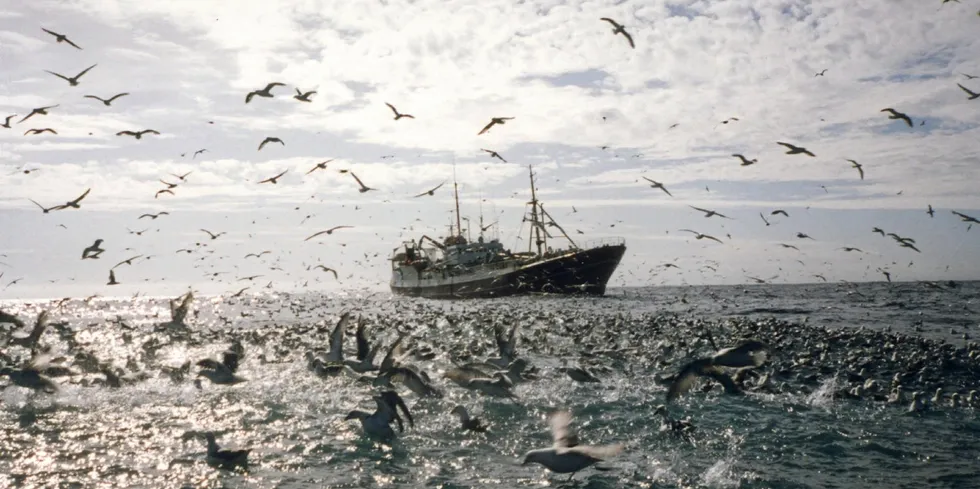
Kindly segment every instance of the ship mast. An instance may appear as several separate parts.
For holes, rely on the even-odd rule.
[[[461,228],[461,222],[459,202],[458,188],[458,184],[456,180],[455,156],[453,156],[453,170],[454,184],[455,204],[456,220],[457,236],[462,237]]]
[[[531,188],[531,193],[532,199],[530,203],[532,207],[531,210],[532,216],[531,223],[534,233],[534,244],[536,244],[538,257],[542,256],[542,244],[545,244],[541,236],[540,222],[538,218],[538,202],[536,198],[536,194],[534,182],[534,176],[532,167],[529,164],[529,172]],[[531,243],[529,243],[529,253],[531,250]]]

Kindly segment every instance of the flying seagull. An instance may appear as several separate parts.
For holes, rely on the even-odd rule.
[[[352,176],[357,182],[360,187],[359,190],[360,193],[364,193],[372,190],[376,190],[376,189],[368,187],[365,185],[363,183],[353,172],[349,172]]]
[[[552,447],[528,451],[524,456],[522,464],[535,463],[540,464],[552,472],[564,474],[571,474],[569,480],[577,472],[622,452],[623,444],[616,444],[600,446],[587,446],[578,444],[578,437],[570,428],[572,417],[568,411],[559,411],[549,415],[549,422],[553,443]]]
[[[30,135],[35,135],[42,134],[48,132],[52,133],[53,134],[57,134],[57,133],[54,129],[50,128],[45,128],[41,129],[37,128],[33,128],[28,130],[23,134],[25,135],[32,134]]]
[[[276,137],[266,137],[260,144],[258,147],[259,152],[266,144],[271,143],[279,143],[283,145],[284,147],[284,142],[280,139]]]
[[[692,208],[701,212],[705,213],[705,217],[708,218],[715,216],[722,217],[722,218],[731,219],[729,217],[712,210],[705,209],[693,206],[689,206]]]
[[[956,216],[960,217],[963,222],[977,223],[980,224],[980,220],[976,218],[970,216],[956,211],[950,211]]]
[[[788,143],[781,142],[777,142],[777,144],[781,145],[789,149],[784,154],[806,154],[812,157],[816,157],[813,153],[809,151],[805,148],[796,146],[792,144]]]
[[[958,83],[957,82],[957,86],[959,86],[962,90],[968,94],[968,100],[974,100],[980,98],[980,93],[977,93],[970,90],[962,85]]]
[[[862,165],[855,161],[855,160],[850,159],[846,160],[849,161],[852,165],[852,167],[858,170],[860,175],[860,179],[863,180],[864,178],[864,173]]]
[[[216,234],[213,233],[205,229],[200,229],[200,231],[202,231],[208,234],[209,235],[211,240],[214,240],[223,235],[227,233],[225,232],[220,232]]]
[[[489,131],[490,128],[496,124],[505,124],[507,120],[511,120],[515,117],[493,117],[492,120],[476,135],[481,135]]]
[[[890,112],[889,119],[900,120],[904,120],[909,127],[913,127],[913,123],[910,117],[903,113],[899,112],[892,108],[885,108],[879,112]]]
[[[18,124],[23,122],[35,115],[48,115],[47,110],[53,108],[57,107],[61,104],[57,104],[53,106],[42,107],[33,109],[30,113],[17,122]]]
[[[103,239],[96,239],[93,245],[88,247],[83,250],[82,259],[98,259],[101,254],[105,251],[100,245],[103,243]]]
[[[90,192],[92,188],[89,188],[80,196],[73,200],[68,202],[61,207],[62,209],[67,208],[71,208],[78,209],[80,208],[79,204]]]
[[[293,96],[294,99],[304,102],[312,102],[309,97],[318,92],[314,91],[309,91],[304,93],[298,88],[296,88],[296,95]]]
[[[157,131],[152,129],[146,129],[139,131],[121,131],[116,134],[118,136],[127,135],[135,137],[135,139],[140,140],[144,134],[152,134],[157,135],[161,134]]]
[[[437,186],[427,191],[421,193],[414,196],[416,198],[421,197],[426,195],[433,196],[435,191],[442,187],[446,182],[444,181]]]
[[[315,268],[320,269],[325,272],[329,272],[333,274],[335,278],[335,280],[339,280],[336,270],[332,269],[321,264],[313,268]]]
[[[258,96],[268,98],[272,98],[273,96],[271,92],[271,89],[277,86],[285,86],[285,84],[277,82],[273,82],[266,85],[266,87],[260,90],[256,90],[248,93],[245,100],[245,104],[249,103],[254,96]]]
[[[65,80],[69,82],[70,86],[78,86],[80,78],[97,65],[94,64],[92,65],[73,77],[67,77],[58,73],[52,71],[46,70],[45,71],[50,74],[54,75]]]
[[[359,419],[365,433],[371,436],[388,442],[396,435],[391,426],[392,421],[397,422],[400,433],[404,428],[402,419],[399,414],[399,410],[404,414],[408,421],[410,426],[414,427],[414,421],[407,406],[399,395],[394,390],[387,390],[373,397],[377,407],[373,414],[358,410],[351,411],[345,418],[345,420]]]
[[[13,115],[6,116],[5,120],[1,125],[0,123],[0,127],[9,128],[7,129],[11,128],[10,121],[17,115],[15,114],[11,114]]]
[[[786,217],[789,217],[787,212],[786,211],[781,209],[778,209],[771,212],[770,215],[780,215],[780,214]]]
[[[746,157],[740,154],[732,154],[731,156],[735,157],[741,160],[741,162],[742,162],[740,166],[748,166],[757,163],[757,159],[748,160]]]
[[[29,200],[37,206],[46,214],[53,210],[59,210],[64,208],[66,206],[62,205],[59,205],[48,208],[43,207],[42,205],[32,199],[27,199]]]
[[[316,164],[313,168],[306,172],[306,176],[317,170],[322,169],[326,169],[326,165],[334,160],[330,159]]]
[[[931,204],[928,205],[928,210],[925,212],[931,217],[929,218],[933,218],[935,213],[931,205]]]
[[[339,225],[341,226],[336,226],[326,230],[318,232],[304,239],[304,241],[308,241],[316,237],[324,234],[331,235],[335,231],[339,229],[352,228],[352,226],[344,225]]]
[[[644,179],[651,183],[651,188],[658,188],[660,189],[668,195],[672,197],[672,194],[665,188],[663,183],[658,182],[643,176]]]
[[[404,117],[414,119],[414,115],[399,113],[398,111],[392,104],[385,102],[385,103],[392,111],[395,115],[394,120],[398,120]]]
[[[277,184],[278,179],[288,172],[288,169],[277,175],[258,182],[260,184],[264,183],[268,183]]]
[[[129,93],[123,92],[125,93],[120,93],[113,96],[108,99],[104,99],[94,95],[86,95],[82,98],[90,98],[98,100],[102,102],[106,106],[110,106],[113,101],[121,97],[129,95]]]
[[[56,42],[60,43],[64,42],[80,50],[83,49],[73,42],[65,35],[60,34],[44,28],[42,26],[41,30],[55,37],[56,38]]]
[[[483,151],[490,154],[491,158],[496,158],[500,160],[505,163],[507,163],[507,161],[495,151],[490,150],[481,148],[481,151]]]
[[[827,69],[823,69],[822,71],[815,74],[814,76],[825,76],[826,71],[828,71]]]
[[[635,45],[633,39],[629,33],[625,29],[622,25],[610,18],[603,17],[599,20],[605,21],[611,24],[615,28],[611,31],[615,34],[622,34],[626,38],[629,43],[631,47],[635,49]]]
[[[682,229],[678,231],[692,232],[697,240],[706,239],[710,239],[722,244],[722,241],[712,236],[700,233],[696,231],[688,229]]]

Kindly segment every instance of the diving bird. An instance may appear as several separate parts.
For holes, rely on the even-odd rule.
[[[99,259],[100,255],[106,250],[100,247],[103,242],[103,239],[96,239],[94,243],[90,246],[84,249],[82,255],[82,259]]]
[[[710,239],[723,244],[722,241],[712,236],[704,234],[688,229],[682,229],[678,231],[692,232],[697,240],[706,239]]]
[[[930,203],[926,212],[932,219],[934,216],[934,211]]]
[[[748,340],[734,347],[720,350],[711,356],[697,359],[683,366],[669,387],[666,397],[667,402],[672,401],[690,389],[698,377],[707,376],[721,383],[727,393],[735,393],[740,392],[734,381],[719,368],[724,367],[736,369],[759,367],[766,361],[769,347],[760,341],[754,340]]]
[[[127,135],[135,137],[135,139],[139,140],[146,134],[152,134],[157,135],[161,134],[157,131],[152,129],[147,129],[139,131],[131,131],[127,130],[118,132],[116,135],[118,136]]]
[[[42,27],[41,30],[55,37],[56,38],[56,42],[60,43],[64,42],[80,50],[83,49],[73,42],[65,35],[60,34]]]
[[[288,169],[272,177],[259,181],[258,184],[267,183],[277,184],[279,178],[283,176],[284,174],[288,172]]]
[[[335,160],[331,159],[316,164],[313,168],[306,172],[306,176],[317,170],[324,169],[326,169],[327,164]]]
[[[272,98],[273,96],[271,92],[271,89],[277,86],[285,86],[285,83],[273,82],[266,85],[266,87],[260,90],[256,90],[249,92],[246,96],[245,102],[246,104],[250,102],[254,96],[258,96],[268,98]]]
[[[611,24],[615,28],[611,31],[615,34],[622,34],[626,39],[631,47],[635,49],[635,45],[632,37],[625,29],[622,25],[610,18],[603,17],[599,20],[605,21]]]
[[[889,119],[900,120],[904,120],[909,127],[913,127],[913,123],[910,117],[903,113],[899,112],[892,108],[885,108],[879,112],[890,112]]]
[[[42,373],[48,365],[49,357],[46,355],[36,355],[20,368],[15,368],[8,366],[0,367],[0,376],[7,376],[14,385],[51,394],[59,390],[58,384],[53,380],[49,378]]]
[[[465,407],[461,405],[457,405],[450,413],[457,415],[460,421],[461,426],[464,430],[482,433],[487,432],[488,428],[482,419],[478,417],[471,417]]]
[[[490,150],[481,148],[481,152],[482,151],[489,153],[491,158],[496,158],[500,160],[505,163],[507,163],[507,161],[495,151]]]
[[[404,432],[404,426],[399,411],[404,414],[408,421],[410,427],[414,427],[414,421],[407,406],[399,395],[393,390],[386,390],[377,395],[372,397],[377,407],[373,414],[358,410],[353,410],[346,415],[345,420],[358,419],[365,433],[372,437],[388,442],[395,438],[395,431],[390,427],[393,421],[398,423],[399,432]]]
[[[237,375],[237,369],[244,356],[244,348],[240,342],[236,341],[222,353],[222,358],[220,362],[210,358],[202,359],[196,364],[202,368],[197,375],[208,378],[213,384],[231,385],[241,383],[247,380]]]
[[[211,240],[214,240],[223,235],[227,233],[225,232],[220,232],[216,234],[209,231],[205,229],[200,229],[200,231],[207,233],[210,237]]]
[[[78,86],[80,78],[97,65],[93,63],[93,65],[85,69],[81,72],[73,77],[67,77],[58,73],[52,71],[46,70],[45,71],[50,74],[54,75],[65,80],[69,82],[70,86]]]
[[[394,115],[394,120],[398,120],[404,117],[414,119],[414,115],[399,113],[398,111],[392,104],[385,102],[385,106],[386,105],[391,109],[395,116]]]
[[[789,149],[784,154],[805,154],[814,157],[816,156],[812,153],[805,148],[796,146],[792,144],[788,143],[781,142],[777,142],[777,144],[781,145]]]
[[[492,127],[496,124],[505,124],[507,120],[511,120],[515,117],[493,117],[491,120],[477,135],[481,135],[489,131],[491,127]]]
[[[968,100],[974,100],[980,98],[980,93],[977,93],[970,90],[962,85],[958,83],[957,82],[957,86],[961,88],[962,90],[968,94]]]
[[[757,163],[757,159],[748,160],[744,155],[738,154],[732,154],[732,156],[737,158],[741,160],[741,162],[742,162],[740,166],[748,166]]]
[[[442,187],[446,182],[444,181],[435,187],[429,190],[416,195],[413,197],[416,198],[421,197],[426,195],[433,196],[435,191]]]
[[[58,134],[54,129],[50,128],[33,128],[26,131],[23,135],[35,135],[42,134],[48,132],[56,135]]]
[[[693,206],[688,206],[698,211],[705,213],[705,218],[709,218],[715,216],[728,219],[733,219],[715,211],[701,208]]]
[[[251,451],[250,449],[236,450],[221,449],[216,442],[214,433],[209,431],[204,433],[208,446],[207,448],[206,461],[209,465],[224,469],[231,469],[237,467],[246,467],[248,464],[248,456]]]
[[[854,160],[850,159],[846,160],[851,163],[853,168],[857,169],[859,173],[861,181],[862,180],[864,179],[864,175],[863,166]]]
[[[335,230],[347,228],[352,228],[352,226],[344,225],[336,226],[329,229],[322,231],[316,233],[307,237],[304,241],[308,241],[311,239],[324,234],[331,235]]]
[[[352,172],[350,172],[350,174],[356,181],[360,187],[359,190],[360,193],[364,193],[373,190],[378,190],[376,189],[365,186],[362,181]]]
[[[579,445],[577,437],[569,428],[573,416],[567,411],[558,411],[549,416],[549,421],[553,442],[552,447],[528,451],[524,456],[522,464],[538,463],[554,473],[571,474],[569,480],[577,472],[620,453],[623,448],[623,444],[616,444],[600,446],[591,446]],[[608,470],[597,466],[598,470]]]
[[[293,98],[302,102],[313,102],[309,97],[318,92],[314,91],[309,91],[304,93],[298,88],[296,88],[296,95],[293,96]]]
[[[129,95],[129,93],[123,92],[125,93],[120,93],[113,96],[108,99],[104,99],[94,95],[85,95],[84,98],[90,98],[101,101],[105,106],[111,106],[112,102],[121,97]]]
[[[271,143],[279,143],[283,145],[284,147],[284,142],[280,139],[276,137],[266,137],[260,144],[258,147],[259,152],[266,144]]]
[[[35,115],[48,115],[48,110],[57,107],[61,104],[56,104],[56,105],[37,108],[32,109],[30,113],[18,121],[18,124],[22,123]]]
[[[672,196],[669,191],[665,188],[664,184],[653,180],[647,177],[643,176],[644,179],[651,183],[651,188],[657,189],[658,188],[660,189],[669,196],[673,197]]]

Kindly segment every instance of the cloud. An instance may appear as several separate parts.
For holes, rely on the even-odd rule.
[[[910,277],[936,277],[947,263],[966,260],[956,273],[980,274],[979,246],[947,210],[980,214],[980,198],[974,188],[980,174],[980,101],[968,101],[956,82],[980,91],[980,83],[960,74],[980,74],[975,14],[965,8],[889,0],[806,2],[799,0],[670,2],[492,1],[341,2],[337,1],[136,2],[132,0],[79,0],[74,2],[40,1],[6,6],[0,18],[18,19],[0,31],[6,69],[0,81],[0,110],[23,117],[34,107],[59,104],[51,113],[1,131],[0,219],[20,232],[0,235],[0,247],[73,257],[95,229],[129,244],[133,213],[170,209],[184,216],[158,231],[180,241],[198,220],[229,230],[238,242],[215,243],[217,256],[245,246],[277,249],[276,258],[284,270],[314,259],[301,243],[278,244],[283,236],[305,236],[311,223],[352,222],[371,231],[350,233],[348,247],[329,248],[352,282],[385,286],[388,262],[354,263],[352,247],[386,256],[399,240],[418,231],[444,233],[453,207],[449,182],[430,197],[411,197],[456,176],[464,210],[475,222],[481,210],[501,223],[500,233],[514,246],[528,196],[527,164],[538,173],[538,196],[566,227],[588,232],[586,237],[625,234],[631,248],[615,281],[649,283],[636,264],[678,256],[682,261],[717,260],[718,275],[657,269],[655,279],[740,282],[746,272],[769,276],[772,268],[796,266],[775,244],[813,227],[823,238],[805,249],[820,261],[781,275],[789,281],[811,280],[814,273],[851,280],[869,277],[857,257],[840,255],[838,242],[857,242],[877,252],[859,258],[883,267],[907,253],[865,236],[875,222],[925,239],[920,264],[901,272]],[[27,198],[52,206],[92,187],[81,213],[41,215]],[[183,243],[148,244],[145,239],[129,247],[158,250],[160,271],[181,268],[171,248]],[[719,247],[674,235],[694,222],[700,232],[734,237]],[[756,215],[778,207],[789,209],[794,219],[767,227]],[[97,63],[75,88],[43,71],[73,72]],[[609,16],[623,23],[637,42],[635,50],[598,18]],[[82,271],[56,261],[31,260],[18,252],[20,266]],[[245,105],[245,94],[275,80],[288,85]],[[723,223],[703,219],[690,205],[717,209],[737,219]],[[886,106],[908,113],[917,124],[912,129],[880,112]],[[777,140],[805,146],[818,157],[786,155]],[[39,25],[66,34],[85,49],[77,50],[40,31]],[[171,195],[153,196],[163,183],[191,171]],[[115,133],[147,128],[162,132],[138,141]],[[275,279],[283,288],[305,282],[305,271]],[[498,115],[515,118],[480,136],[476,132]],[[107,96],[129,92],[108,107],[83,95]],[[53,127],[59,135],[22,136],[31,127]],[[642,175],[665,183],[674,198],[648,186]],[[309,104],[292,99],[296,89],[317,91]],[[279,136],[287,144],[255,149],[266,136]],[[360,194],[349,169],[377,191]],[[394,120],[386,101],[416,118]],[[284,170],[289,171],[277,185],[255,183]],[[859,160],[867,174],[862,181],[846,159]],[[742,168],[732,154],[743,154],[759,163]],[[327,169],[304,175],[316,163],[333,158]],[[491,159],[481,148],[498,151],[508,162]],[[196,273],[177,276],[184,284],[201,280]],[[943,210],[932,219],[924,214],[927,204]]]

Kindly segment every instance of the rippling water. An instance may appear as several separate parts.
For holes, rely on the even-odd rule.
[[[197,298],[187,334],[178,335],[156,327],[170,317],[166,298],[72,301],[56,311],[50,303],[6,303],[3,309],[28,320],[44,307],[52,308],[52,322],[67,322],[67,327],[51,326],[39,342],[71,360],[68,341],[127,372],[146,371],[150,378],[117,389],[98,384],[103,375],[79,373],[58,379],[62,390],[52,396],[9,385],[0,394],[0,487],[515,487],[553,485],[565,487],[676,487],[821,488],[980,487],[980,420],[974,407],[935,406],[921,415],[907,413],[907,404],[891,405],[869,399],[850,400],[834,396],[842,376],[822,372],[816,387],[794,386],[733,397],[695,389],[670,406],[675,417],[689,417],[697,428],[691,442],[660,432],[653,410],[664,401],[665,387],[654,378],[673,373],[690,353],[707,354],[711,349],[694,339],[689,318],[710,323],[718,342],[728,344],[726,320],[777,318],[814,327],[892,329],[964,346],[979,334],[980,284],[961,282],[957,288],[931,288],[922,284],[657,288],[614,290],[601,300],[541,297],[449,303],[375,296],[267,295],[235,299]],[[350,409],[373,410],[370,385],[349,377],[319,378],[309,371],[302,355],[314,346],[326,347],[330,330],[343,310],[350,310],[369,321],[374,338],[390,344],[400,330],[410,332],[413,345],[432,345],[436,358],[412,361],[426,370],[446,395],[443,399],[420,398],[399,386],[417,422],[388,448],[365,438],[357,422],[342,420]],[[517,386],[517,401],[490,398],[459,387],[441,377],[451,362],[495,356],[491,322],[521,325],[518,352],[537,368],[542,379]],[[536,465],[520,466],[522,453],[551,444],[545,416],[556,408],[570,408],[584,444],[626,443],[625,452],[606,463],[611,471],[584,470],[569,481]],[[246,356],[238,372],[249,380],[235,386],[204,384],[199,390],[190,379],[174,382],[159,369],[218,355],[236,337],[245,344]],[[253,449],[247,473],[213,469],[204,463],[206,445],[191,433],[214,430],[222,447]],[[457,403],[482,416],[492,428],[487,435],[462,432],[450,411]],[[578,384],[554,369],[565,364],[596,367],[601,384]],[[626,357],[581,354],[591,347],[618,348]],[[776,364],[806,352],[774,351]],[[345,355],[353,356],[353,334],[347,335]],[[27,352],[15,346],[4,353],[23,358]],[[843,358],[854,352],[833,352]]]

